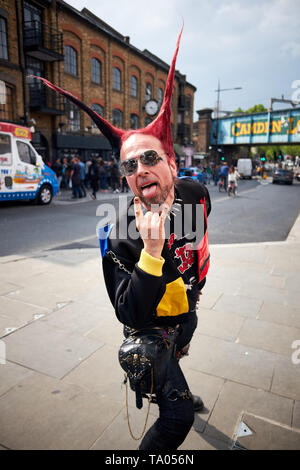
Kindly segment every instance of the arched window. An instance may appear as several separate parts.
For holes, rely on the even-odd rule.
[[[152,121],[152,119],[151,118],[147,116],[145,119],[145,127],[151,123]]]
[[[118,109],[113,109],[112,115],[113,119],[113,124],[114,126],[122,128],[123,126],[123,113]]]
[[[130,128],[133,129],[138,129],[139,127],[139,117],[135,114],[131,114],[130,117]]]
[[[104,117],[104,109],[101,105],[97,103],[94,103],[91,105],[91,109],[96,112],[96,113],[102,117]],[[97,129],[98,128],[95,122],[94,123],[93,119],[91,125],[93,129]]]
[[[133,97],[137,97],[138,95],[138,82],[137,78],[133,75],[131,76],[130,87],[130,95]]]
[[[91,63],[91,72],[92,82],[97,84],[101,85],[101,62],[96,58],[92,58]]]
[[[158,103],[160,108],[161,106],[163,101],[163,97],[164,93],[162,88],[158,88]]]
[[[151,83],[147,82],[146,85],[146,98],[145,96],[146,101],[152,100],[151,99],[152,95],[152,87]]]
[[[113,89],[117,91],[121,91],[121,72],[119,68],[115,67],[113,69]]]
[[[78,75],[77,60],[77,52],[74,48],[70,46],[66,46],[65,49],[65,71],[70,74],[76,76]]]

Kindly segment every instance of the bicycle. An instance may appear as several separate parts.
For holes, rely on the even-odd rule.
[[[230,198],[231,195],[236,196],[236,186],[234,182],[230,182],[228,185],[228,188],[227,193]]]
[[[225,193],[225,186],[224,181],[223,179],[219,179],[218,185],[219,191],[220,192],[224,191]]]

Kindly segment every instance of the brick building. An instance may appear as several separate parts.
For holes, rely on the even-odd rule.
[[[146,113],[145,106],[148,100],[155,100],[158,104],[158,110],[162,101],[169,68],[167,64],[147,50],[142,51],[131,45],[129,37],[120,34],[85,8],[80,12],[62,0],[0,0],[0,119],[35,126],[33,143],[46,161],[57,157],[80,154],[84,161],[92,156],[101,155],[105,158],[109,158],[111,153],[109,144],[87,115],[72,104],[47,88],[37,80],[27,76],[32,75],[42,76],[73,93],[105,118],[115,125],[126,129],[143,127],[156,117]],[[176,71],[174,85],[172,127],[174,142],[180,145],[192,144],[194,95],[196,88],[186,81],[186,76]]]

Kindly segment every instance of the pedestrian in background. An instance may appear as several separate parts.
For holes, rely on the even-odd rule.
[[[217,186],[219,178],[220,166],[221,165],[215,165],[213,173],[213,177],[215,186]]]
[[[84,197],[81,189],[81,167],[79,164],[79,160],[77,157],[73,157],[72,161],[71,174],[72,190],[73,194],[72,199],[80,198]]]
[[[89,167],[89,179],[92,191],[92,198],[95,199],[98,197],[96,195],[99,188],[99,168],[98,163],[95,158],[93,158],[90,166]]]
[[[220,170],[219,177],[224,183],[224,188],[226,192],[227,190],[227,180],[228,176],[229,168],[227,164],[227,162],[223,162],[223,163]]]
[[[120,178],[121,176],[119,168],[116,160],[115,159],[112,161],[110,175],[111,175],[111,179],[112,191],[115,193],[119,193],[120,191]]]
[[[60,158],[57,158],[52,168],[56,175],[58,183],[58,192],[60,193],[61,186],[63,175],[63,167]]]
[[[102,192],[106,192],[108,191],[107,184],[107,168],[102,158],[98,158],[99,175],[100,191]]]
[[[84,183],[85,179],[85,164],[82,162],[80,157],[77,157],[78,163],[81,169],[81,184],[80,184],[83,197],[86,197],[86,192]]]

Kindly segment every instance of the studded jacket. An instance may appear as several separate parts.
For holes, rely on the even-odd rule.
[[[204,286],[210,261],[209,256],[207,225],[207,217],[211,210],[210,196],[206,187],[200,183],[189,180],[178,179],[175,186],[175,199],[167,220],[169,229],[160,259],[154,258],[143,250],[143,242],[136,230],[132,199],[122,214],[120,214],[115,224],[108,224],[99,229],[99,239],[103,262],[104,277],[108,294],[113,305],[118,319],[126,326],[139,329],[162,325],[167,326],[173,326],[187,321],[189,314],[195,310],[199,292]]]

